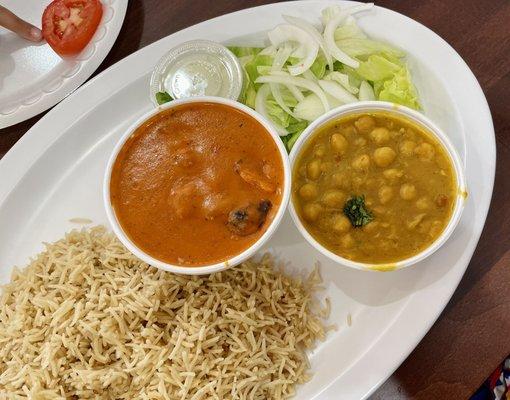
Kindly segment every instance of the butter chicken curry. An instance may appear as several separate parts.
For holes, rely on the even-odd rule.
[[[110,186],[111,200],[117,219],[130,240],[146,253],[161,261],[184,266],[199,266],[224,261],[241,253],[261,237],[271,222],[281,203],[284,182],[283,163],[277,146],[270,134],[260,123],[246,113],[225,105],[205,102],[182,105],[160,112],[141,125],[126,142],[119,153],[113,167]]]

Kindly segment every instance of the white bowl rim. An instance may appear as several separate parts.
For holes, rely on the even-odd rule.
[[[456,176],[458,188],[454,208],[448,224],[439,237],[426,248],[414,256],[392,263],[373,264],[353,261],[337,255],[320,244],[305,228],[295,209],[292,198],[289,202],[289,210],[293,221],[298,230],[312,246],[327,257],[339,264],[360,270],[379,271],[392,271],[408,267],[421,261],[433,254],[446,242],[458,224],[460,220],[467,196],[466,182],[461,160],[450,139],[438,126],[422,113],[404,106],[389,102],[377,101],[361,101],[340,106],[324,114],[310,124],[300,136],[294,145],[290,154],[291,173],[293,170],[295,162],[303,146],[318,128],[341,116],[374,111],[384,111],[406,117],[426,129],[443,145],[451,159]]]
[[[129,126],[116,144],[110,155],[105,171],[103,182],[103,201],[108,220],[115,234],[128,250],[143,261],[162,270],[179,274],[194,275],[203,275],[221,271],[240,264],[255,254],[272,236],[281,222],[290,198],[291,178],[290,162],[285,146],[273,126],[261,115],[243,104],[233,100],[214,96],[198,96],[182,99],[174,100],[159,106],[145,113]],[[224,261],[200,266],[184,266],[167,263],[157,259],[146,253],[135,245],[124,232],[117,219],[110,200],[110,181],[112,168],[119,152],[125,143],[139,126],[150,118],[162,111],[183,105],[193,103],[211,103],[227,105],[245,113],[252,117],[266,129],[276,144],[281,156],[284,175],[283,190],[280,205],[269,226],[260,238],[242,252]]]

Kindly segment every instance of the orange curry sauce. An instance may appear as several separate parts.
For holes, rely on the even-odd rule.
[[[187,104],[160,112],[141,125],[126,142],[118,154],[112,170],[110,186],[111,201],[117,218],[125,233],[136,246],[156,259],[173,264],[187,266],[198,266],[224,261],[242,252],[260,238],[270,224],[281,202],[284,177],[281,155],[269,132],[254,118],[243,112],[225,105],[204,102]]]

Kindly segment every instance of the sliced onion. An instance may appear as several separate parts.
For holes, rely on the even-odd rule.
[[[318,96],[322,103],[324,107],[326,112],[330,109],[329,103],[322,89],[314,82],[301,77],[293,76],[281,73],[272,73],[271,75],[263,76],[258,77],[255,82],[258,83],[278,83],[286,85],[293,85],[299,87],[301,87],[314,93]]]
[[[338,71],[333,71],[326,75],[323,79],[325,80],[334,81],[338,83],[346,89],[346,90],[355,95],[358,94],[359,90],[357,87],[351,85],[349,80],[349,76],[346,74],[342,73]]]
[[[300,18],[291,16],[283,15],[283,17],[287,22],[296,26],[304,30],[312,36],[316,40],[323,52],[327,61],[328,66],[331,71],[333,70],[333,60],[329,51],[328,50],[324,40],[322,36],[316,28],[311,24],[307,21]]]
[[[255,110],[268,120],[275,128],[277,132],[280,136],[286,136],[288,133],[286,129],[279,124],[274,121],[267,112],[266,107],[266,100],[271,91],[269,85],[264,84],[260,87],[257,93],[255,100]]]
[[[362,81],[360,86],[359,93],[359,99],[360,101],[371,100],[376,100],[375,94],[373,89],[371,85],[366,81]]]
[[[270,83],[271,95],[272,93],[273,97],[279,106],[287,113],[291,115],[296,119],[300,119],[285,103],[282,96],[280,88],[280,84],[272,83]]]
[[[288,44],[284,44],[284,46],[280,47],[277,52],[272,65],[271,68],[272,71],[280,71],[286,62],[290,55],[292,51],[292,47]],[[271,94],[279,106],[287,113],[291,115],[295,118],[299,119],[289,107],[285,103],[282,96],[280,88],[280,84],[270,83]]]
[[[272,72],[273,71],[280,71],[283,67],[285,63],[286,63],[292,52],[292,47],[290,44],[286,43],[281,47],[277,51],[271,67]]]
[[[268,33],[269,39],[273,46],[278,47],[283,43],[291,41],[292,42],[296,42],[304,48],[306,53],[300,61],[298,65],[287,67],[292,76],[299,75],[310,68],[317,56],[319,48],[319,44],[315,41],[311,35],[304,30],[293,25],[286,24],[279,25]]]
[[[307,96],[300,102],[296,105],[295,110],[297,114],[302,119],[312,122],[323,114],[325,113],[323,104],[317,95],[312,93]]]
[[[336,98],[332,96],[327,93],[325,93],[329,103],[332,109],[340,106],[345,104]]]
[[[329,21],[326,25],[324,33],[324,39],[328,50],[334,58],[346,65],[355,68],[359,68],[359,62],[351,57],[341,50],[338,47],[335,42],[334,34],[339,25],[351,14],[367,10],[373,8],[373,2],[368,4],[354,6],[340,12]]]
[[[259,54],[262,55],[271,55],[271,56],[275,54],[276,52],[276,47],[271,45],[263,49]]]
[[[301,91],[294,85],[285,85],[296,99],[299,101],[301,101],[305,98]]]
[[[322,89],[327,93],[334,97],[345,104],[349,103],[356,102],[359,100],[357,98],[339,84],[335,82],[331,81],[323,80],[319,80],[319,84]]]
[[[373,8],[374,3],[367,3],[363,5],[357,5],[343,9],[338,5],[329,6],[321,11],[321,18],[323,25],[326,25],[329,20],[337,15],[342,12],[346,12],[349,16],[358,12]],[[359,11],[360,6],[364,9]]]
[[[307,53],[307,49],[306,48],[303,44],[300,44],[296,47],[295,47],[291,55],[293,58],[297,58],[301,59],[306,57]]]
[[[305,78],[313,82],[317,82],[318,78],[315,76],[311,70],[307,70],[301,75]]]

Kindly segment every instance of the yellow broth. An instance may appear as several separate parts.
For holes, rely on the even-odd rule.
[[[350,260],[371,264],[390,264],[413,256],[425,249],[439,237],[449,222],[456,201],[457,184],[452,162],[445,148],[432,134],[407,119],[385,112],[371,112],[346,116],[336,120],[319,129],[306,143],[297,158],[293,172],[293,203],[299,217],[310,234],[321,244],[334,253]],[[361,227],[354,227],[344,210],[344,206],[350,198],[364,196],[366,207],[374,219]]]

